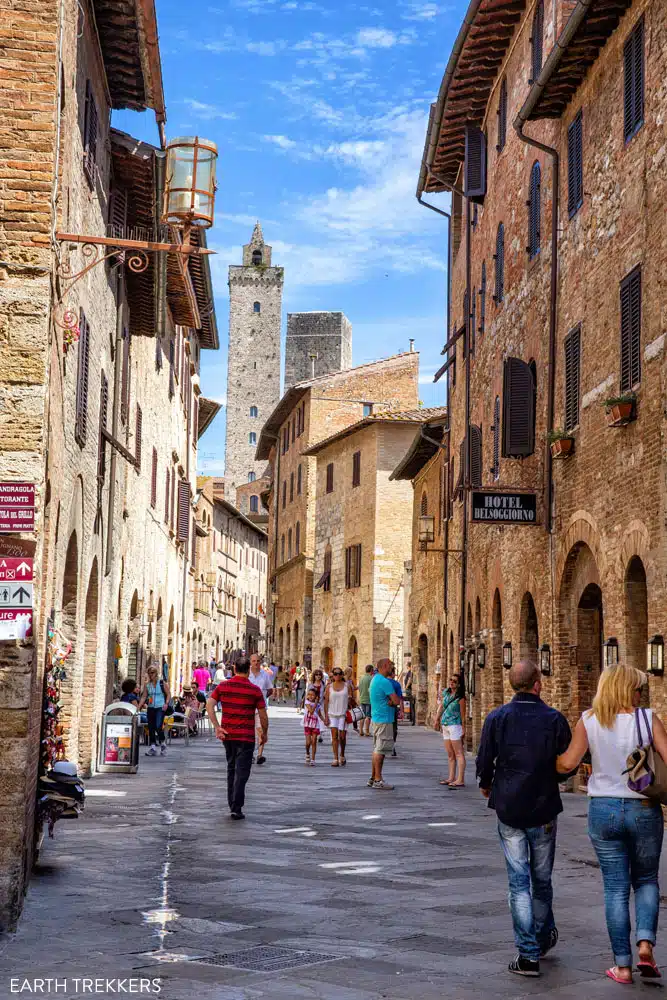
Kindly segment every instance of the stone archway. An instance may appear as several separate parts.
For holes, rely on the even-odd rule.
[[[82,684],[80,698],[80,713],[78,751],[78,765],[83,775],[89,775],[95,765],[97,741],[94,735],[97,672],[99,585],[98,561],[95,556],[89,577],[85,606],[85,634],[83,654]]]
[[[327,673],[330,673],[333,666],[333,650],[329,645],[321,648],[320,659],[320,665],[325,669]]]
[[[278,631],[276,660],[279,665],[284,666],[284,632],[282,627]]]
[[[486,703],[482,709],[484,717],[493,708],[503,704],[504,699],[503,686],[503,662],[502,658],[503,636],[502,603],[499,588],[495,589],[493,597],[491,623],[487,655],[488,680],[485,685]]]
[[[358,668],[358,643],[355,635],[351,635],[348,642],[348,661],[346,665],[352,667],[354,680],[355,678],[356,681]]]
[[[538,663],[539,632],[537,614],[532,594],[528,591],[522,597],[520,613],[520,635],[519,656],[521,660],[531,660],[534,664]]]
[[[602,667],[603,624],[604,620],[603,595],[597,562],[591,548],[584,542],[577,542],[570,550],[564,564],[558,601],[557,669],[564,671],[567,683],[562,688],[562,702],[560,706],[572,724],[586,709],[590,708]]]
[[[642,559],[635,554],[627,565],[624,582],[624,606],[625,644],[623,659],[627,664],[641,670],[645,670],[648,638],[648,600],[646,571]]]
[[[59,720],[62,724],[64,748],[67,755],[72,755],[78,738],[77,713],[74,697],[74,683],[78,654],[78,615],[79,556],[77,534],[74,530],[69,537],[63,572],[61,595],[61,629],[63,636],[72,646],[72,651],[68,660],[67,675],[61,685],[61,698],[63,705]]]
[[[417,650],[417,702],[416,709],[417,717],[416,721],[420,724],[426,724],[428,713],[428,688],[429,648],[428,637],[426,633],[422,632],[418,637]]]

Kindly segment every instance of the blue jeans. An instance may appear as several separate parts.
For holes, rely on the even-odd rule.
[[[655,945],[658,921],[659,901],[658,871],[663,837],[663,820],[661,808],[646,799],[591,797],[588,818],[588,832],[600,864],[604,886],[606,922],[616,966],[632,967],[631,929],[629,906],[630,888],[635,890],[636,941],[648,941]]]
[[[498,828],[507,866],[509,886],[509,904],[513,922],[515,943],[521,957],[534,961],[539,961],[541,951],[546,945],[555,924],[552,908],[553,892],[551,878],[555,855],[557,824],[555,819],[544,826],[521,829],[513,828],[499,821]]]

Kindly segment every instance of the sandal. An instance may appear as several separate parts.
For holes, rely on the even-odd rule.
[[[611,968],[606,970],[606,976],[615,982],[624,985],[632,985],[633,983],[632,977],[629,979],[624,979],[620,978],[617,974],[617,968],[619,968],[615,966]]]
[[[657,965],[653,959],[639,959],[637,963],[637,969],[643,979],[654,979],[661,978],[661,973]]]
[[[339,767],[339,762],[338,760],[334,760],[331,765],[333,767]]]
[[[345,757],[343,755],[340,759],[340,766],[341,766],[345,767],[347,762]]]
[[[449,786],[451,783],[450,779],[440,779],[439,783],[440,785]]]

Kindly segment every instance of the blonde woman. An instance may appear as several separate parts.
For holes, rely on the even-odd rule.
[[[659,905],[658,873],[663,836],[663,820],[660,805],[630,790],[627,784],[626,759],[638,744],[638,724],[642,727],[642,740],[652,739],[656,751],[667,761],[667,733],[660,719],[648,708],[637,712],[646,675],[634,668],[619,664],[603,671],[591,709],[578,722],[569,749],[557,758],[557,771],[567,773],[578,767],[587,750],[591,752],[592,772],[587,786],[590,799],[588,825],[589,835],[598,858],[603,878],[607,927],[616,963],[605,974],[619,984],[632,984],[632,957],[629,903],[630,889],[634,889],[636,918],[635,935],[639,953],[637,968],[643,978],[659,978],[661,974],[655,962],[653,950],[656,939]]]

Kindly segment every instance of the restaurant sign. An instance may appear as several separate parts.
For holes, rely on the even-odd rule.
[[[495,491],[472,491],[472,523],[521,524],[533,525],[537,523],[537,499],[535,493],[514,493]]]

